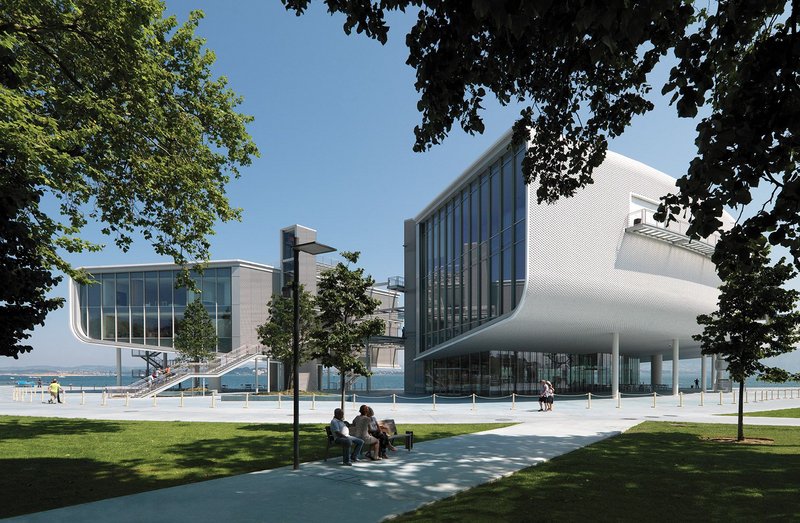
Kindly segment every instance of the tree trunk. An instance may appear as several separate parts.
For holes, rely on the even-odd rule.
[[[740,381],[739,392],[738,417],[738,424],[737,441],[744,441],[743,426],[743,417],[744,383],[744,379]]]
[[[294,373],[291,361],[290,363],[286,364],[285,363],[283,367],[284,371],[284,376],[285,390],[292,390]]]

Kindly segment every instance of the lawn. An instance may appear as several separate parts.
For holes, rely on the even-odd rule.
[[[116,421],[0,416],[0,487],[4,500],[0,505],[0,518],[215,478],[290,465],[292,461],[292,424],[249,424],[182,422]],[[460,424],[456,425],[401,425],[400,430],[414,430],[416,443],[501,427],[510,424]],[[302,462],[324,458],[325,446],[324,425],[300,425],[300,451]],[[340,458],[340,453],[332,451],[332,459]]]
[[[786,409],[767,411],[753,412],[748,412],[744,413],[744,416],[748,417],[764,417],[787,418],[800,418],[800,408],[792,408]],[[735,416],[738,414],[730,414]]]
[[[746,427],[745,436],[752,438],[768,438],[775,441],[770,445],[747,445],[713,442],[709,438],[735,436],[735,427],[727,425],[645,422],[623,434],[572,452],[535,467],[529,468],[502,479],[470,490],[399,517],[398,522],[423,521],[702,521],[797,521],[800,517],[800,427]]]

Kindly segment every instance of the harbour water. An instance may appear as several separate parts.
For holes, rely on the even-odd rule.
[[[50,383],[53,378],[57,378],[60,384],[68,390],[84,390],[101,389],[108,386],[116,386],[117,380],[116,375],[65,375],[61,376],[29,374],[0,374],[0,385],[29,384],[37,385],[39,378],[44,386]],[[256,379],[254,374],[229,374],[222,377],[223,390],[256,390]],[[372,377],[372,390],[390,390],[399,391],[403,389],[403,374],[398,373],[384,374],[375,373]],[[360,377],[349,390],[366,390],[366,380]],[[261,391],[267,388],[267,379],[265,375],[259,373],[258,380],[258,387]],[[122,374],[122,385],[128,385],[139,379],[128,374]],[[334,388],[338,384],[332,383]]]

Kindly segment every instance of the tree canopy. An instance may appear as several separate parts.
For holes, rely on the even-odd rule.
[[[284,364],[284,372],[290,377],[286,382],[291,389],[294,385],[291,381],[293,374],[293,335],[294,317],[293,298],[275,295],[267,305],[268,311],[268,320],[257,328],[258,340],[267,348],[265,352],[272,358],[279,360]],[[315,308],[315,299],[301,284],[299,297],[300,335],[298,342],[300,365],[312,359],[313,343],[313,337],[319,326]]]
[[[703,332],[692,337],[701,343],[703,354],[716,354],[728,363],[728,370],[732,379],[740,383],[738,440],[743,440],[743,403],[744,383],[747,378],[758,373],[763,377],[784,381],[790,377],[784,370],[766,365],[761,360],[794,351],[800,339],[800,313],[796,309],[799,291],[782,287],[786,282],[797,274],[793,267],[783,259],[771,266],[766,239],[762,238],[753,241],[748,250],[749,263],[733,263],[721,287],[717,311],[709,315],[698,315],[698,323],[705,326]]]
[[[244,127],[252,118],[235,112],[241,100],[227,85],[227,79],[210,74],[215,56],[194,33],[203,14],[195,10],[181,26],[174,17],[164,17],[164,5],[158,0],[92,2],[88,0],[7,0],[0,11],[0,167],[4,181],[15,180],[16,196],[0,200],[3,215],[14,216],[20,227],[16,233],[3,228],[2,244],[25,238],[20,258],[3,251],[3,270],[22,273],[43,296],[57,281],[56,270],[82,280],[64,254],[99,248],[79,235],[90,219],[101,222],[103,231],[125,252],[138,234],[151,242],[156,253],[170,256],[179,264],[209,259],[209,239],[216,221],[238,220],[241,212],[229,205],[225,186],[258,152]],[[31,348],[17,343],[31,324],[41,323],[54,303],[22,292],[4,295],[3,306],[25,311],[13,319],[14,336],[1,338],[0,354],[14,356]]]
[[[733,269],[727,262],[735,252],[737,259],[747,263],[749,240],[767,233],[771,244],[787,247],[800,268],[798,146],[800,119],[800,89],[798,85],[800,42],[797,33],[797,2],[729,0],[695,4],[692,0],[527,1],[521,0],[323,0],[329,12],[345,14],[344,31],[362,33],[383,43],[389,38],[388,11],[416,10],[416,22],[406,36],[409,55],[406,63],[415,69],[421,122],[415,129],[415,150],[422,151],[444,140],[456,122],[469,134],[484,131],[481,113],[484,98],[493,94],[502,105],[517,101],[525,106],[513,127],[516,144],[530,140],[523,166],[527,181],[536,182],[538,203],[554,201],[592,183],[593,171],[605,157],[608,139],[623,134],[633,118],[654,108],[646,96],[651,89],[647,74],[671,52],[678,60],[661,92],[673,94],[672,101],[679,117],[694,118],[704,110],[696,130],[697,153],[678,183],[678,193],[665,197],[658,217],[669,221],[688,213],[691,237],[706,237],[721,227],[725,206],[738,210],[751,203],[764,207],[722,237],[713,260],[723,272]],[[300,15],[306,10],[311,0],[282,0],[286,8]],[[766,186],[768,196],[754,203],[754,189]]]
[[[357,264],[361,253],[344,251],[340,254],[348,263],[339,262],[333,267],[322,272],[319,282],[316,302],[318,308],[319,328],[315,335],[315,342],[312,357],[319,360],[326,367],[334,367],[339,370],[341,382],[342,406],[346,387],[346,378],[348,373],[366,376],[370,375],[370,371],[360,357],[369,338],[384,333],[385,323],[381,318],[369,318],[376,310],[381,302],[369,295],[369,289],[376,283],[371,276],[365,276],[363,268],[351,268],[350,264]]]
[[[174,347],[180,354],[183,359],[190,362],[201,362],[209,359],[217,347],[217,335],[209,313],[205,308],[198,296],[186,307],[183,318],[179,323],[175,331],[174,342]]]

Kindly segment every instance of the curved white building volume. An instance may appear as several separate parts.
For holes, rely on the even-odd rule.
[[[512,150],[508,132],[415,218],[406,222],[406,389],[410,392],[501,394],[535,392],[539,379],[548,379],[563,391],[648,390],[659,382],[656,376],[651,384],[639,383],[639,362],[650,361],[659,375],[663,358],[700,357],[699,345],[690,338],[699,331],[696,316],[715,310],[719,282],[710,259],[715,238],[692,242],[684,234],[687,223],[672,223],[668,228],[652,219],[660,197],[675,189],[675,179],[639,162],[611,152],[594,174],[594,184],[553,205],[536,205],[535,190],[521,183],[522,150]]]

